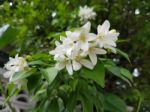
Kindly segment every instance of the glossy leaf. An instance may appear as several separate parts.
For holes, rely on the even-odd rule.
[[[105,99],[105,102],[104,107],[106,111],[115,112],[127,112],[127,107],[124,101],[119,98],[118,96],[111,94],[106,94],[104,95]]]
[[[125,77],[127,78],[131,81],[133,81],[133,76],[128,70],[124,68],[120,68],[121,74]]]
[[[131,63],[131,62],[127,53],[124,52],[119,49],[116,49],[119,54],[121,55]]]
[[[73,92],[74,93],[71,93],[67,103],[67,109],[69,112],[73,112],[76,106],[77,93]]]
[[[2,48],[9,44],[9,43],[13,43],[17,37],[18,33],[19,33],[17,29],[10,27],[8,27],[8,28],[3,34],[0,38],[0,48]]]
[[[52,100],[48,108],[47,107],[48,111],[49,112],[60,112],[59,109],[59,107],[57,99],[53,99],[55,100]]]
[[[89,101],[89,100],[86,96],[82,95],[81,97],[80,95],[80,99],[83,107],[83,112],[93,112],[93,103]]]
[[[109,71],[114,75],[120,78],[125,81],[131,86],[131,84],[129,80],[125,77],[123,77],[125,76],[121,74],[121,71],[119,67],[110,65],[105,65],[105,66],[107,69]]]
[[[51,84],[57,75],[58,74],[58,70],[56,68],[52,67],[45,69],[40,69],[41,72],[45,78],[48,82],[50,84]]]
[[[83,74],[84,72],[83,77],[85,77],[94,81],[102,87],[106,86],[105,85],[105,74],[104,65],[100,62],[99,61],[93,70],[85,69],[84,68]]]
[[[28,77],[37,71],[35,70],[37,69],[29,69],[24,71],[18,72],[16,72],[12,77],[10,81],[13,82],[17,80],[23,79]]]
[[[32,76],[28,77],[28,80],[27,85],[29,92],[33,92],[33,91],[37,86],[39,82],[41,79],[41,74],[33,74],[35,75],[30,75]]]
[[[40,60],[36,60],[38,61],[32,61],[27,64],[29,65],[47,65],[47,64]]]

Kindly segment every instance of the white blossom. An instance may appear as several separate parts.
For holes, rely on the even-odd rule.
[[[114,52],[115,52],[116,42],[117,39],[119,34],[114,30],[110,30],[109,32],[110,23],[107,21],[106,21],[100,26],[99,24],[98,29],[98,33],[97,35],[93,33],[90,32],[91,27],[91,23],[89,22],[88,22],[80,28],[74,31],[66,31],[66,37],[61,37],[60,40],[55,42],[56,46],[56,48],[49,53],[52,55],[54,55],[54,59],[56,62],[56,63],[55,67],[59,70],[66,69],[71,76],[75,70],[76,71],[77,71],[81,69],[82,67],[83,66],[89,69],[93,69],[94,67],[97,63],[98,57],[99,55],[103,55],[107,53],[106,49],[110,49]]]
[[[97,63],[97,55],[102,55],[107,53],[104,49],[96,47],[93,45],[91,45],[88,51],[88,53],[89,57],[93,64],[94,65],[98,64]]]
[[[96,36],[95,34],[91,33],[90,32],[91,23],[89,22],[86,23],[86,24],[79,29],[73,32],[69,31],[66,31],[66,37],[62,37],[60,38],[60,42],[56,41],[56,48],[54,50],[50,51],[50,54],[54,55],[54,60],[56,60],[57,61],[56,66],[57,69],[61,70],[65,68],[66,68],[69,74],[72,75],[73,73],[73,71],[77,71],[77,70],[81,69],[82,66],[84,66],[90,69],[93,69],[94,67],[92,63],[88,60],[84,58],[88,56],[87,52],[89,48],[89,43],[95,40]]]
[[[116,45],[116,41],[118,40],[119,33],[114,30],[114,29],[109,31],[110,25],[109,21],[107,19],[102,25],[98,25],[97,30],[98,32],[96,42],[99,46],[99,47],[111,50],[113,53],[116,53],[116,48],[115,50]]]
[[[9,78],[9,81],[11,81],[12,77],[14,74],[14,73],[25,70],[26,67],[28,67],[28,65],[26,61],[23,57],[18,57],[18,53],[15,57],[15,58],[10,57],[8,62],[7,62],[4,67],[7,71],[2,75],[6,78]],[[19,84],[19,82],[22,82],[18,80],[19,81],[14,82],[15,84]],[[23,82],[25,81],[23,80],[22,80]]]
[[[97,36],[93,33],[89,33],[91,28],[91,24],[92,23],[88,22],[77,31],[75,32],[68,32],[66,33],[67,37],[71,39],[71,40],[75,40],[81,48],[83,51],[87,51],[89,48],[89,42],[94,41],[96,37]]]
[[[78,16],[79,16],[81,21],[86,21],[90,20],[95,19],[96,15],[96,13],[92,10],[94,9],[87,6],[83,6],[85,7],[81,7],[79,8],[79,12]]]

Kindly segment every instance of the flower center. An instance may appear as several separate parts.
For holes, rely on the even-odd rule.
[[[99,39],[103,39],[104,38],[104,34],[98,34],[97,38]]]
[[[81,33],[80,37],[80,41],[86,42],[85,41],[86,39],[85,34]]]
[[[94,47],[90,47],[89,50],[89,51],[93,51]]]
[[[79,61],[81,58],[78,54],[75,58],[76,61]]]
[[[73,43],[69,43],[69,46],[72,47],[73,45]]]

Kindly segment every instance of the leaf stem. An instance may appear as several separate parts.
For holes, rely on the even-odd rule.
[[[139,97],[139,100],[137,110],[136,112],[139,112],[140,110],[141,105],[142,101],[141,97]]]

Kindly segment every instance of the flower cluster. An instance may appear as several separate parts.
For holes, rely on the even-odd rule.
[[[25,68],[29,67],[28,66],[27,61],[22,57],[18,57],[18,53],[15,57],[15,58],[10,57],[8,62],[7,62],[4,67],[7,71],[2,75],[6,78],[9,78],[9,81],[11,81],[12,77],[13,76],[15,72],[17,72],[25,70]],[[13,82],[17,84],[18,83],[23,83],[23,79],[22,81],[15,82]]]
[[[118,38],[119,34],[116,30],[109,30],[110,26],[110,24],[108,20],[106,20],[102,25],[98,25],[97,30],[98,30],[98,34],[90,33],[91,23],[89,22],[88,21],[85,25],[78,29],[73,32],[69,31],[66,31],[66,37],[62,37],[60,38],[60,42],[56,41],[55,44],[56,44],[56,48],[49,53],[52,55],[54,55],[54,60],[57,62],[55,67],[60,70],[66,68],[69,74],[72,75],[73,73],[73,71],[78,71],[82,66],[86,67],[92,70],[97,63],[97,56],[100,55],[106,54],[108,49],[109,50],[116,54],[115,46],[116,48],[116,42]]]
[[[86,21],[90,20],[95,19],[96,15],[96,13],[92,10],[94,9],[86,6],[82,7],[80,7],[78,16],[79,16],[81,21]]]

